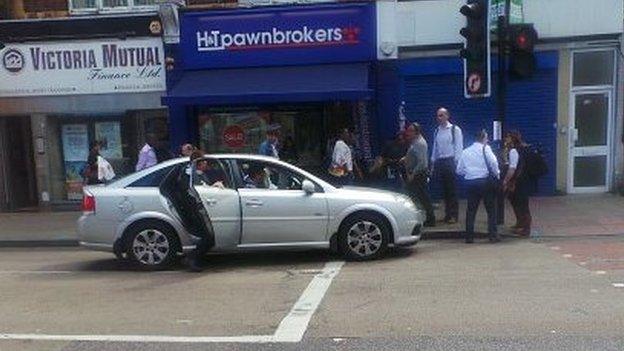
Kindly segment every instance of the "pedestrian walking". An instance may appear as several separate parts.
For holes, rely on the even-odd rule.
[[[507,195],[516,218],[516,223],[512,228],[514,232],[519,235],[526,236],[530,235],[531,231],[532,217],[529,206],[529,197],[531,189],[531,180],[527,171],[526,152],[528,146],[523,141],[520,132],[509,132],[505,138],[505,147],[508,157],[508,168],[503,183],[503,190]]]
[[[462,175],[466,182],[468,200],[466,214],[466,228],[465,239],[466,243],[474,243],[474,226],[476,214],[481,201],[483,200],[487,213],[488,231],[490,242],[499,242],[500,238],[497,232],[495,209],[495,201],[498,181],[500,173],[497,159],[488,143],[488,136],[486,131],[482,130],[477,134],[475,143],[463,151],[459,159],[457,167],[457,174]]]
[[[456,166],[463,149],[463,135],[460,127],[450,122],[450,114],[448,110],[442,107],[437,110],[436,117],[438,125],[434,134],[431,158],[433,170],[433,178],[437,180],[442,186],[443,194],[445,205],[445,215],[444,220],[446,223],[453,224],[457,222],[458,214],[458,206],[456,176]]]
[[[169,148],[168,149],[167,142],[164,140],[159,140],[155,146],[154,147],[154,151],[156,156],[157,162],[158,163],[160,163],[171,159],[175,157],[173,153]]]
[[[435,226],[435,216],[428,189],[429,172],[428,161],[428,145],[422,134],[421,126],[417,123],[413,123],[407,128],[405,138],[410,144],[408,150],[402,160],[405,166],[406,174],[406,189],[409,195],[416,204],[420,204],[426,213],[426,217],[425,226],[430,227]]]
[[[277,124],[273,124],[268,126],[266,134],[266,140],[260,144],[258,152],[261,155],[272,157],[279,159],[280,158],[279,153],[278,147],[279,139],[279,132],[281,127]]]
[[[154,135],[148,135],[146,142],[139,152],[138,159],[135,169],[137,172],[146,169],[155,165],[158,163],[155,146],[157,146],[157,142]]]
[[[347,128],[341,130],[335,142],[333,149],[331,163],[328,172],[337,185],[349,185],[353,183],[354,177],[353,173],[354,167],[353,153],[351,148],[349,145],[351,142],[351,134]]]
[[[101,184],[111,180],[116,176],[112,166],[105,158],[100,155],[101,141],[94,141],[91,145],[86,167],[83,171],[83,178],[86,185]]]

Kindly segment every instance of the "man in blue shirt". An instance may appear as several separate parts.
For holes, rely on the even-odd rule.
[[[258,152],[261,155],[278,158],[279,160],[278,143],[280,127],[278,124],[273,124],[268,126],[266,136],[266,140],[260,144]]]

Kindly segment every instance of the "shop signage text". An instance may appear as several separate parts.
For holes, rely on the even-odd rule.
[[[270,8],[202,13],[193,12],[182,14],[181,44],[184,68],[192,69],[205,68],[271,66],[281,65],[368,61],[374,59],[376,41],[374,4],[363,3],[280,8]]]
[[[1,54],[0,80],[13,83],[0,88],[0,96],[60,95],[75,94],[94,94],[123,92],[160,91],[165,90],[165,73],[163,67],[163,50],[161,41],[156,38],[116,40],[105,42],[86,41],[24,44],[9,45]]]

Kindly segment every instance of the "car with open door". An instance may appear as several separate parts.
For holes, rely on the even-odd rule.
[[[171,160],[105,185],[84,187],[83,214],[78,222],[78,232],[81,245],[86,248],[113,252],[119,258],[129,260],[143,267],[154,269],[167,267],[179,256],[193,249],[199,235],[210,235],[214,241],[211,252],[241,252],[255,250],[333,249],[354,260],[367,260],[379,257],[390,247],[415,245],[419,240],[424,214],[409,198],[401,194],[374,189],[350,187],[338,188],[299,168],[273,158],[255,155],[208,155],[190,165],[188,158]]]

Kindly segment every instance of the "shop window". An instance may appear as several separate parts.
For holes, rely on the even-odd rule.
[[[605,86],[614,84],[615,55],[613,50],[604,50],[600,51],[576,52],[573,55],[573,87],[590,86]]]
[[[217,108],[213,109],[200,110],[196,112],[199,130],[199,147],[209,153],[232,153],[257,154],[261,143],[265,140],[267,128],[275,124],[280,126],[280,141],[278,146],[280,159],[313,172],[322,168],[323,157],[326,151],[326,144],[332,134],[340,127],[349,126],[348,121],[350,117],[348,112],[340,113],[322,104],[311,104],[302,106],[275,106],[262,110]]]

